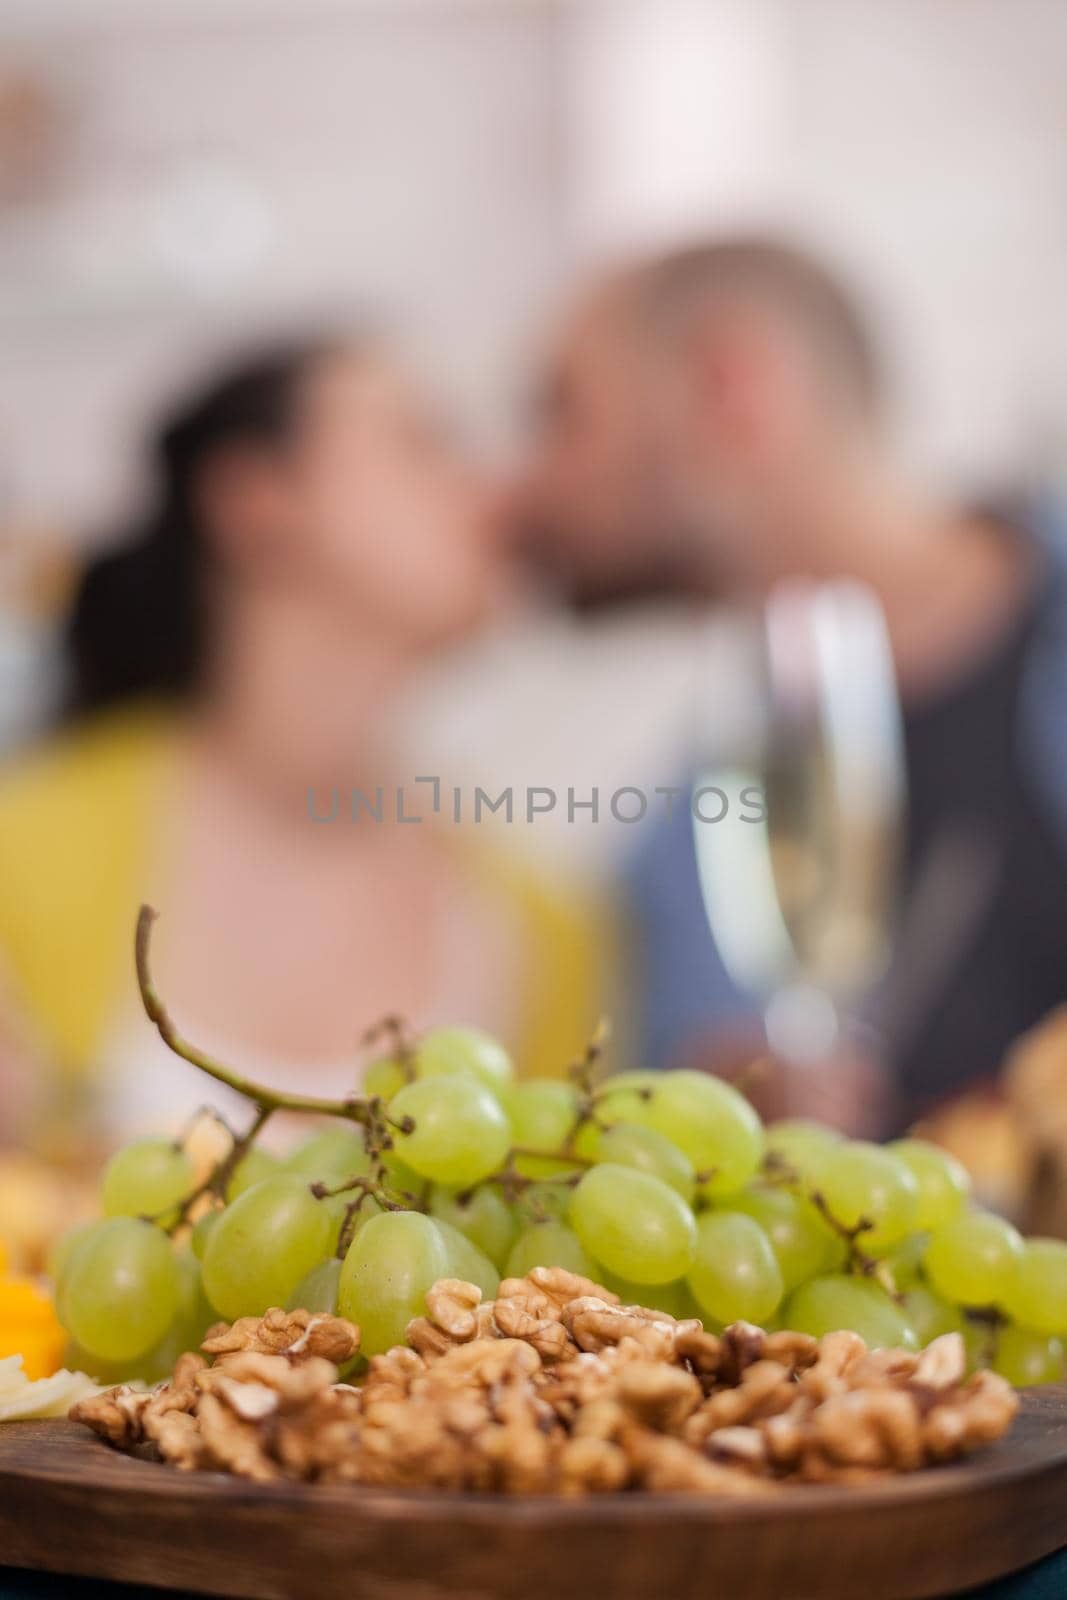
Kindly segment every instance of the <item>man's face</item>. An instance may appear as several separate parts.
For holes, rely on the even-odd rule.
[[[820,403],[808,355],[781,321],[742,303],[728,303],[708,312],[684,339],[662,340],[642,336],[629,311],[624,291],[614,289],[588,304],[561,338],[543,387],[538,438],[521,500],[521,518],[533,561],[564,581],[572,597],[594,602],[637,596],[699,592],[751,567],[767,534],[766,503],[787,500],[786,485],[803,469]]]
[[[528,551],[536,562],[559,574],[581,593],[600,594],[637,587],[665,556],[666,534],[659,512],[647,375],[643,353],[621,307],[611,295],[588,307],[569,325],[554,354],[541,389],[535,446],[520,500]]]

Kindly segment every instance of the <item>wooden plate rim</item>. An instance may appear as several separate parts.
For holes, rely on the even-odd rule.
[[[149,1457],[121,1453],[76,1425],[59,1419],[48,1430],[66,1435],[75,1449],[84,1454],[75,1476],[75,1463],[36,1462],[30,1470],[7,1458],[4,1436],[14,1443],[23,1428],[39,1438],[43,1423],[6,1422],[0,1435],[0,1480],[27,1476],[86,1489],[125,1488],[162,1500],[173,1499],[287,1506],[342,1507],[384,1522],[409,1517],[416,1506],[421,1516],[452,1522],[461,1517],[471,1521],[591,1526],[619,1521],[765,1521],[779,1514],[792,1517],[801,1507],[818,1516],[952,1498],[962,1490],[976,1488],[972,1465],[955,1463],[891,1477],[862,1485],[780,1485],[770,1493],[738,1498],[668,1493],[615,1492],[574,1499],[556,1495],[502,1495],[489,1492],[307,1484],[295,1482],[258,1483],[217,1472],[185,1473]],[[1049,1468],[1028,1454],[999,1457],[1000,1445],[982,1453],[982,1491],[996,1491]],[[108,1462],[104,1479],[92,1476],[92,1459]]]

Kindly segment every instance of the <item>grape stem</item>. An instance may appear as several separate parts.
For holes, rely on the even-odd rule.
[[[762,1167],[762,1182],[771,1187],[800,1186],[804,1195],[831,1229],[845,1242],[848,1252],[846,1271],[876,1279],[891,1297],[898,1302],[902,1299],[891,1270],[885,1262],[862,1251],[857,1242],[861,1235],[874,1227],[874,1221],[862,1216],[855,1226],[849,1227],[835,1215],[821,1192],[805,1183],[802,1173],[777,1153],[772,1151],[765,1155]]]
[[[776,1187],[789,1187],[803,1183],[803,1174],[778,1152],[771,1150],[764,1155],[761,1166],[761,1180],[764,1185]]]
[[[529,1157],[541,1159],[565,1161],[571,1165],[585,1168],[592,1167],[595,1163],[592,1158],[581,1155],[568,1149],[566,1144],[559,1150],[544,1149],[540,1147],[520,1145],[512,1146],[509,1152],[508,1166],[514,1157]],[[533,1179],[530,1181],[552,1181],[549,1177],[538,1179]]]
[[[903,1297],[899,1292],[891,1270],[884,1261],[869,1255],[859,1248],[858,1239],[876,1225],[870,1218],[862,1215],[854,1226],[845,1225],[833,1212],[822,1193],[816,1187],[808,1190],[808,1199],[830,1228],[844,1240],[848,1249],[847,1270],[862,1276],[874,1278],[891,1298],[899,1302]]]
[[[365,1049],[375,1045],[383,1038],[389,1041],[392,1055],[400,1067],[406,1082],[415,1081],[415,1047],[405,1020],[397,1014],[389,1014],[365,1030],[360,1042]]]
[[[413,1209],[421,1209],[416,1203],[416,1198],[403,1191],[398,1191],[399,1199],[392,1199],[389,1192],[379,1181],[360,1175],[332,1187],[320,1181],[309,1185],[312,1194],[319,1200],[356,1191],[356,1197],[345,1209],[335,1253],[337,1258],[343,1260],[353,1237],[355,1220],[361,1208],[368,1198],[373,1198],[384,1211],[402,1212]]]
[[[142,904],[137,921],[135,951],[137,981],[145,1013],[170,1051],[254,1104],[257,1112],[245,1134],[238,1136],[231,1129],[232,1147],[207,1176],[182,1202],[169,1232],[187,1222],[193,1205],[207,1193],[223,1197],[233,1173],[270,1117],[281,1110],[345,1119],[363,1126],[368,1153],[379,1158],[378,1175],[373,1180],[361,1175],[331,1189],[318,1182],[309,1186],[317,1198],[358,1190],[357,1197],[348,1208],[341,1231],[342,1242],[350,1235],[353,1218],[369,1195],[388,1210],[426,1209],[427,1198],[390,1190],[384,1182],[385,1169],[380,1160],[383,1151],[393,1147],[390,1128],[408,1135],[415,1129],[413,1118],[390,1119],[380,1099],[352,1096],[337,1100],[287,1093],[257,1083],[230,1068],[184,1038],[173,1021],[156,988],[150,965],[151,934],[158,912]],[[580,1128],[594,1117],[595,1107],[610,1089],[595,1089],[592,1076],[607,1037],[607,1024],[601,1022],[582,1059],[571,1070],[582,1092],[575,1123],[558,1152],[515,1145],[509,1152],[503,1168],[483,1181],[498,1183],[513,1197],[537,1183],[576,1183],[581,1173],[574,1171],[536,1179],[517,1172],[514,1158],[528,1156],[565,1161],[572,1168],[587,1168],[595,1163],[572,1150]],[[371,1043],[384,1032],[390,1037],[407,1076],[414,1076],[414,1050],[401,1020],[390,1015],[366,1033],[363,1043]],[[213,1113],[223,1126],[229,1127],[218,1113]]]
[[[176,1214],[164,1231],[172,1234],[188,1220],[191,1210],[198,1200],[209,1193],[224,1199],[226,1188],[237,1166],[273,1113],[271,1109],[260,1107],[250,1126],[243,1135],[238,1136],[220,1116],[219,1121],[230,1135],[232,1141],[230,1149],[215,1165],[204,1180],[185,1196],[178,1207]],[[162,1227],[166,1212],[146,1219]]]
[[[570,1065],[567,1076],[575,1086],[578,1096],[575,1120],[565,1139],[560,1154],[570,1160],[576,1139],[583,1127],[590,1123],[598,1127],[603,1127],[596,1117],[596,1108],[605,1094],[605,1088],[597,1088],[595,1080],[599,1063],[610,1036],[610,1021],[601,1017],[581,1058]],[[533,1154],[544,1154],[539,1150]]]
[[[413,1208],[401,1202],[405,1200],[413,1200],[416,1198],[400,1191],[401,1199],[391,1198],[391,1192],[383,1185],[374,1179],[359,1175],[335,1185],[330,1185],[320,1181],[309,1184],[310,1192],[318,1199],[330,1198],[354,1191],[359,1191],[361,1201],[371,1196],[386,1210],[407,1210]]]
[[[1008,1319],[995,1306],[986,1308],[967,1308],[964,1313],[965,1319],[975,1330],[981,1341],[978,1347],[982,1363],[991,1367],[997,1355],[1001,1331]]]
[[[537,1177],[521,1173],[515,1168],[514,1159],[515,1155],[529,1154],[546,1159],[579,1162],[583,1168],[594,1164],[587,1159],[573,1156],[563,1151],[558,1152],[538,1150],[529,1150],[524,1147],[515,1147],[509,1154],[504,1166],[481,1180],[482,1184],[499,1184],[507,1201],[513,1202],[532,1187],[554,1184],[575,1187],[580,1180],[581,1172],[573,1170],[541,1177]],[[461,1192],[457,1197],[461,1204],[473,1198],[474,1188]]]
[[[831,1228],[850,1245],[854,1245],[856,1239],[863,1233],[871,1230],[874,1226],[873,1221],[866,1217],[861,1217],[855,1225],[849,1226],[836,1217],[820,1190],[812,1188],[809,1192],[811,1203]]]
[[[269,1113],[282,1110],[332,1116],[368,1125],[373,1121],[372,1105],[367,1099],[353,1096],[338,1100],[292,1094],[255,1083],[226,1066],[184,1038],[177,1029],[158,993],[150,971],[149,955],[152,927],[159,914],[148,905],[142,905],[138,917],[135,948],[138,985],[145,1012],[167,1046],[176,1054],[215,1080],[255,1103]]]

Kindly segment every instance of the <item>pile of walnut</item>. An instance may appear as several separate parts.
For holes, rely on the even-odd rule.
[[[70,1414],[122,1449],[150,1445],[163,1459],[185,1469],[222,1470],[259,1480],[292,1479],[388,1486],[570,1494],[636,1489],[734,1495],[760,1494],[781,1481],[856,1481],[959,1457],[1002,1436],[1018,1408],[1014,1390],[999,1376],[983,1371],[965,1379],[963,1343],[955,1333],[936,1340],[919,1356],[898,1350],[870,1352],[858,1335],[842,1331],[821,1339],[736,1324],[719,1336],[656,1311],[621,1305],[612,1293],[564,1270],[542,1268],[502,1284],[496,1302],[482,1305],[477,1287],[444,1279],[427,1295],[428,1315],[409,1324],[408,1344],[372,1358],[359,1386],[338,1382],[338,1370],[358,1352],[359,1330],[339,1317],[277,1310],[211,1329],[200,1354],[181,1356],[171,1381],[146,1394],[121,1387],[79,1403]]]

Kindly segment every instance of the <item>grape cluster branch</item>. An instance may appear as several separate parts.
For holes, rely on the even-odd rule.
[[[215,1080],[255,1103],[263,1112],[289,1111],[337,1117],[356,1122],[366,1127],[374,1120],[371,1101],[355,1095],[338,1100],[292,1094],[258,1084],[236,1072],[188,1041],[180,1034],[156,989],[149,965],[149,951],[152,927],[159,914],[149,906],[143,905],[139,913],[136,936],[136,964],[138,984],[145,1011],[166,1045],[175,1053]]]
[[[187,1222],[195,1203],[209,1193],[221,1199],[237,1167],[268,1120],[279,1110],[338,1118],[361,1124],[368,1153],[378,1159],[375,1179],[357,1176],[335,1188],[309,1185],[317,1198],[358,1190],[341,1233],[350,1232],[355,1213],[369,1196],[385,1209],[426,1209],[426,1198],[389,1190],[382,1152],[393,1147],[390,1129],[409,1135],[416,1127],[410,1115],[394,1121],[377,1097],[352,1096],[339,1100],[288,1093],[257,1083],[229,1067],[183,1037],[176,1026],[155,985],[150,966],[151,934],[158,912],[143,904],[137,920],[135,954],[138,986],[145,1013],[170,1051],[254,1104],[257,1111],[245,1134],[231,1134],[232,1146],[203,1181],[184,1198],[168,1232]],[[608,1031],[602,1022],[582,1061],[571,1070],[581,1093],[574,1125],[560,1150],[532,1150],[519,1145],[510,1150],[501,1170],[482,1181],[498,1183],[514,1197],[535,1182],[577,1182],[581,1170],[594,1163],[573,1151],[574,1140],[582,1126],[592,1119],[603,1092],[593,1088],[593,1073]],[[368,1044],[384,1032],[390,1037],[409,1082],[414,1073],[414,1048],[400,1019],[390,1016],[364,1036]],[[515,1167],[515,1159],[526,1154],[564,1162],[579,1170],[538,1180],[522,1176]]]

